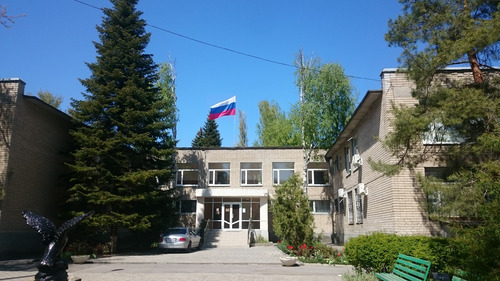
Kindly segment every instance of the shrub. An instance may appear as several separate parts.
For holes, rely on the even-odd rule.
[[[360,236],[350,239],[345,247],[345,254],[349,263],[355,267],[358,272],[391,272],[399,253],[430,261],[432,264],[431,271],[438,271],[451,272],[456,262],[453,256],[454,249],[451,239],[433,237],[417,236],[398,236],[394,234],[372,233],[374,234]]]

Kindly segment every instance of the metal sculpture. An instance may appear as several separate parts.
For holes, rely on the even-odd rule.
[[[61,254],[67,242],[67,236],[68,232],[84,219],[92,215],[94,212],[92,211],[71,219],[65,222],[57,229],[53,222],[42,216],[29,211],[23,211],[22,214],[28,225],[36,230],[41,235],[43,244],[47,245],[41,260],[39,264],[37,264],[38,272],[35,276],[36,281],[68,281],[68,276],[66,271],[68,268],[67,262],[61,259]]]

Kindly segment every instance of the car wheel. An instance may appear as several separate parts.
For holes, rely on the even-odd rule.
[[[187,248],[186,247],[186,252],[191,252],[192,248],[192,246],[191,241],[190,241]]]

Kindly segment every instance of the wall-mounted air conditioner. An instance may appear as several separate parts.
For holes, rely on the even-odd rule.
[[[359,154],[358,155],[357,153],[353,155],[352,159],[352,163],[355,168],[357,168],[363,165],[363,161]]]
[[[347,197],[347,195],[344,188],[339,188],[338,191],[338,196],[342,198],[343,198]]]
[[[364,183],[358,183],[358,190],[359,194],[364,195],[368,195],[368,191]]]

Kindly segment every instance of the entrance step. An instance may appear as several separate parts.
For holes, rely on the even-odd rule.
[[[247,230],[235,231],[212,230],[207,231],[205,238],[205,241],[203,247],[206,248],[248,248],[247,239]]]

